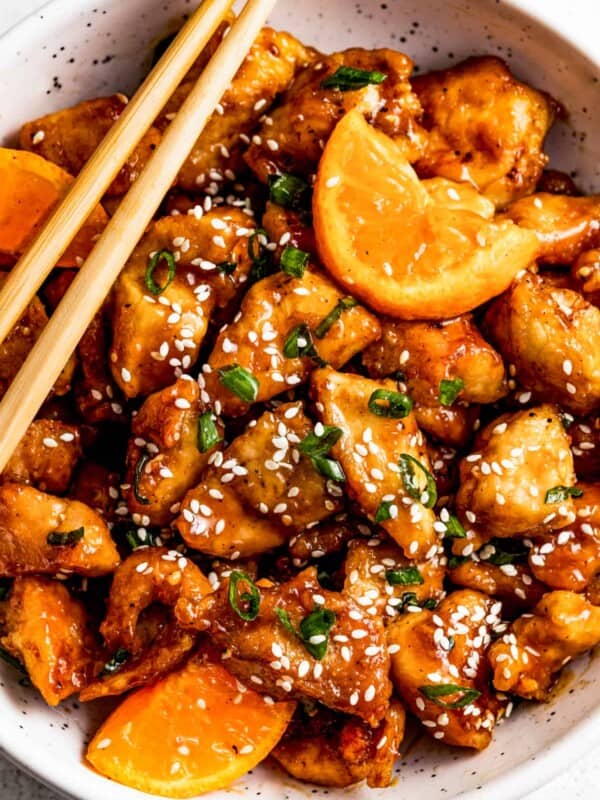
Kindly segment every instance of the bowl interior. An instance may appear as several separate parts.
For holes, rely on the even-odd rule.
[[[552,94],[566,106],[570,116],[555,127],[549,146],[553,166],[570,172],[585,191],[600,187],[600,138],[585,135],[600,128],[596,66],[571,44],[510,4],[479,0],[390,0],[386,3],[369,0],[350,4],[345,0],[306,0],[302,3],[280,0],[271,21],[326,51],[354,45],[392,47],[409,53],[419,71],[449,65],[475,53],[492,53],[505,58],[518,75]],[[79,0],[75,11],[71,0],[56,0],[5,37],[0,53],[0,143],[11,145],[22,122],[77,101],[119,90],[132,92],[148,66],[152,45],[178,25],[191,6],[190,0]],[[544,706],[521,705],[510,721],[498,727],[493,746],[478,755],[438,747],[421,737],[406,746],[393,789],[316,790],[316,796],[364,798],[409,798],[426,787],[428,800],[465,796],[481,796],[483,786],[486,800],[520,798],[582,752],[581,741],[593,744],[592,725],[600,723],[600,663],[590,656],[569,667],[555,700]],[[83,746],[108,710],[103,704],[82,707],[71,701],[51,711],[9,666],[0,665],[0,749],[43,781],[73,797],[95,800],[132,800],[146,796],[114,784],[109,789],[105,781],[82,764]],[[311,787],[301,786],[276,771],[259,768],[229,791],[211,795],[216,800],[234,793],[294,800],[311,796]]]

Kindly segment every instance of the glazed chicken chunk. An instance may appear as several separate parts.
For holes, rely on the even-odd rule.
[[[425,610],[400,617],[389,629],[393,683],[401,698],[412,712],[420,719],[429,735],[448,744],[482,750],[490,744],[493,727],[502,707],[489,687],[490,670],[485,655],[493,632],[501,627],[500,617],[501,603],[481,593],[469,590],[452,592],[434,611]]]
[[[565,409],[576,414],[588,414],[600,405],[600,309],[590,303],[579,293],[557,285],[549,278],[528,273],[492,304],[485,317],[485,326],[506,361],[513,365],[515,377],[524,390],[533,392],[535,396],[558,403]]]
[[[416,163],[417,172],[423,177],[442,176],[453,180],[471,182],[500,208],[531,192],[535,187],[548,160],[543,151],[544,139],[559,109],[550,97],[518,81],[511,73],[503,61],[494,57],[484,56],[470,58],[454,67],[414,78],[411,84],[423,107],[423,125],[429,134],[424,155]]]
[[[333,455],[338,458],[346,477],[346,490],[372,520],[380,524],[401,547],[408,558],[429,559],[436,555],[439,539],[434,529],[434,514],[432,509],[436,502],[437,494],[423,437],[412,414],[404,410],[394,411],[391,406],[396,388],[393,382],[375,382],[357,375],[336,372],[329,368],[317,370],[312,376],[311,391],[325,425],[338,428],[342,435],[332,449]],[[384,398],[380,405],[378,397]]]
[[[501,416],[484,428],[477,437],[474,450],[460,464],[460,485],[456,499],[458,513],[465,526],[481,529],[489,536],[509,537],[537,530],[541,531],[563,526],[575,518],[572,495],[578,491],[574,487],[576,480],[568,437],[556,407],[548,404]]]
[[[494,674],[494,685],[500,692],[509,692],[528,699],[546,700],[558,672],[565,663],[600,643],[600,608],[593,605],[581,595],[567,591],[555,591],[547,594],[541,599],[532,614],[524,615],[515,621],[508,632],[490,647],[489,658]]]
[[[233,590],[238,594],[230,601],[230,585],[225,585],[187,613],[177,612],[183,626],[192,626],[210,635],[212,643],[226,649],[225,663],[228,670],[244,682],[276,698],[308,698],[319,702],[331,709],[356,716],[374,727],[384,718],[388,708],[392,688],[388,677],[389,663],[383,624],[380,618],[369,615],[355,602],[342,594],[323,589],[317,579],[316,569],[310,567],[285,584],[250,587],[254,598],[249,608],[245,608],[248,580],[242,573],[232,573],[228,581],[237,580]]]

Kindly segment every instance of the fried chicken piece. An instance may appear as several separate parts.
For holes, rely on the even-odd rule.
[[[178,512],[180,501],[188,490],[197,483],[215,448],[215,443],[203,452],[201,448],[200,427],[200,418],[204,409],[200,399],[200,392],[197,382],[187,376],[180,378],[171,386],[148,397],[133,420],[127,454],[124,497],[130,512],[148,516],[151,524],[160,526],[168,524]],[[223,429],[211,412],[207,412],[220,442],[223,437]]]
[[[491,646],[488,655],[494,674],[493,682],[498,691],[512,693],[527,699],[547,700],[556,675],[565,663],[597,645],[600,641],[600,608],[593,605],[580,594],[568,591],[553,591],[544,596],[531,614],[524,615],[512,623],[509,631]]]
[[[48,316],[39,298],[35,295],[19,320],[4,340],[0,345],[0,398],[4,395],[26,359],[48,321]],[[72,355],[61,373],[52,390],[53,395],[61,396],[69,392],[76,364],[76,359]],[[6,281],[7,273],[0,273],[0,290]]]
[[[408,606],[415,608],[427,600],[439,601],[444,595],[445,565],[437,555],[431,560],[420,562],[409,561],[394,542],[382,542],[355,540],[350,543],[344,565],[345,579],[343,591],[369,613],[376,613],[384,616],[385,621],[394,618]]]
[[[314,428],[305,414],[301,403],[280,405],[275,411],[267,411],[234,440],[224,452],[213,458],[199,485],[190,491],[183,500],[181,513],[175,524],[185,540],[191,547],[213,555],[235,557],[254,555],[273,548],[305,528],[340,511],[342,507],[341,490],[319,473],[309,457],[298,450],[297,446]]]
[[[116,383],[127,398],[145,395],[168,386],[195,362],[206,332],[210,316],[215,306],[225,306],[235,298],[241,286],[246,282],[252,263],[248,252],[249,218],[238,208],[221,207],[198,218],[192,215],[163,218],[153,223],[137,247],[117,280],[113,292],[113,340],[110,352],[110,366]],[[174,261],[175,273],[171,282],[167,260],[161,258],[151,275],[152,255],[167,252]],[[232,272],[226,265],[237,264]]]
[[[499,565],[482,560],[475,560],[469,559],[449,569],[448,576],[454,585],[480,592],[502,601],[504,613],[511,616],[519,612],[530,609],[540,600],[546,589],[540,582],[532,577],[531,570],[524,564],[511,564]]]
[[[114,570],[119,563],[119,557],[106,523],[97,513],[79,501],[68,498],[63,499],[39,491],[29,486],[5,482],[0,488],[0,576],[11,577],[33,573],[55,574],[61,572],[70,572],[91,577],[108,574]]]
[[[335,518],[310,527],[302,531],[288,542],[288,547],[294,566],[302,566],[312,559],[316,559],[342,552],[346,546],[356,535],[356,526],[349,522],[345,513]]]
[[[493,303],[486,314],[485,327],[506,361],[514,366],[515,376],[521,386],[545,400],[558,403],[565,409],[576,414],[590,413],[600,405],[600,309],[586,301],[580,294],[567,288],[562,288],[543,276],[528,273]]]
[[[281,206],[269,201],[266,205],[266,209],[262,219],[262,227],[267,233],[270,241],[280,243],[284,237],[286,246],[295,247],[311,254],[313,258],[317,258],[317,251],[314,230],[307,220],[305,212],[299,211]],[[282,249],[284,245],[279,244],[279,249]]]
[[[99,670],[104,660],[101,649],[90,628],[84,606],[70,595],[66,587],[57,581],[38,576],[18,577],[12,586],[5,612],[5,634],[0,640],[0,645],[23,664],[33,685],[39,690],[48,706],[56,706],[61,701],[83,689]]]
[[[409,158],[414,158],[420,153],[423,143],[423,133],[418,123],[422,108],[408,81],[413,66],[412,61],[404,54],[388,49],[370,50],[353,48],[323,57],[300,72],[279,105],[266,119],[245,155],[246,162],[261,181],[266,182],[269,175],[280,173],[293,173],[307,176],[315,172],[324,147],[336,124],[351,109],[358,109],[367,120],[402,144]],[[362,89],[346,91],[321,85],[341,67],[383,72],[387,77],[381,84],[372,83]]]
[[[573,487],[576,481],[568,435],[564,428],[557,408],[548,403],[530,409],[500,416],[481,431],[476,439],[475,450],[460,463],[460,485],[456,499],[457,513],[465,526],[475,525],[488,536],[509,537],[535,531],[541,532],[567,524],[574,519],[574,504],[568,490],[557,501],[546,496],[549,491],[558,487]]]
[[[92,461],[84,461],[78,470],[70,492],[70,497],[79,501],[90,507],[103,518],[112,521],[119,494],[119,474],[111,471],[102,465]]]
[[[550,264],[571,264],[585,251],[600,246],[600,196],[576,197],[543,193],[537,193],[516,201],[507,208],[504,216],[522,227],[535,231],[539,241],[538,260]]]
[[[600,485],[578,484],[578,489],[582,490],[584,495],[573,499],[576,515],[576,519],[566,527],[536,539],[529,553],[529,563],[534,576],[551,588],[580,592],[586,589],[600,570]]]
[[[82,454],[79,427],[56,420],[46,419],[39,419],[32,422],[7,464],[2,474],[2,480],[17,483],[30,484],[43,491],[61,494],[67,491],[73,477],[73,473]]]
[[[117,568],[108,597],[106,616],[100,627],[100,631],[107,645],[113,652],[122,648],[135,656],[142,651],[144,642],[137,636],[136,631],[141,613],[153,603],[161,603],[173,611],[176,605],[183,610],[194,609],[212,589],[208,581],[201,571],[192,561],[176,551],[160,547],[138,548]]]
[[[350,597],[321,588],[315,568],[308,568],[284,584],[257,587],[260,599],[256,617],[246,620],[239,615],[229,601],[229,585],[224,585],[200,604],[182,611],[178,605],[176,611],[180,623],[210,634],[212,644],[225,649],[227,670],[244,682],[278,699],[313,699],[334,710],[355,715],[374,727],[383,719],[389,706],[391,686],[388,676],[389,662],[382,620],[365,613]],[[319,633],[309,624],[308,638],[301,638],[307,629],[306,622],[315,612],[318,617],[332,615],[332,626],[317,625]],[[324,655],[313,648],[327,644]],[[247,581],[242,578],[239,582],[239,591]],[[239,601],[242,614],[244,601],[240,595]]]
[[[20,145],[22,149],[29,150],[60,166],[75,177],[81,170],[128,104],[128,98],[121,93],[110,96],[84,101],[72,107],[60,110],[24,124],[20,132]],[[144,168],[160,141],[162,136],[157,128],[151,127],[144,135],[106,192],[108,196],[119,197],[125,194]]]
[[[334,714],[320,706],[309,718],[298,717],[292,722],[283,738],[270,755],[291,775],[298,780],[323,786],[346,787],[364,780],[370,788],[385,788],[391,784],[394,764],[404,737],[405,715],[404,708],[398,700],[392,699],[384,720],[374,729],[358,719]]]
[[[500,623],[501,602],[473,590],[462,590],[451,593],[435,610],[403,615],[388,630],[388,638],[392,649],[391,674],[395,688],[408,707],[423,723],[429,735],[447,744],[483,750],[490,744],[494,725],[501,711],[501,704],[489,688],[490,667],[485,656],[493,631]]]
[[[548,160],[543,151],[544,139],[557,114],[558,106],[549,96],[518,81],[500,58],[486,56],[470,58],[452,68],[414,77],[412,84],[424,110],[422,124],[429,133],[425,151],[415,165],[420,177],[442,176],[452,180],[470,182],[499,208],[531,192],[536,185]]]
[[[348,299],[323,273],[307,270],[300,279],[281,272],[275,273],[252,286],[241,303],[239,318],[221,330],[208,361],[209,369],[204,376],[208,393],[213,400],[220,402],[224,416],[236,416],[244,413],[250,406],[223,384],[220,371],[236,364],[251,372],[258,382],[255,402],[265,401],[304,382],[317,365],[314,357],[300,354],[312,343],[320,358],[338,369],[380,335],[380,327],[376,317],[360,305],[346,306],[326,330],[318,328],[333,311]],[[291,336],[297,342],[296,357],[288,348]]]
[[[311,391],[324,424],[342,429],[343,434],[330,452],[340,462],[346,477],[346,492],[373,522],[387,507],[387,513],[380,523],[385,530],[402,548],[408,557],[423,560],[432,558],[437,551],[438,539],[433,526],[434,522],[435,484],[431,475],[429,459],[424,440],[411,413],[401,419],[372,412],[369,406],[375,392],[394,392],[397,386],[392,382],[375,382],[357,375],[336,372],[328,367],[312,373]]]
[[[573,264],[571,268],[571,278],[574,284],[574,288],[582,294],[586,300],[596,306],[600,306],[600,249],[596,248],[582,252]]]
[[[269,109],[278,95],[288,87],[298,69],[307,65],[315,56],[314,52],[288,33],[276,31],[266,26],[261,31],[213,115],[196,143],[177,178],[177,185],[190,191],[235,178],[235,173],[243,169],[242,150],[249,141],[249,136],[258,126],[262,117]],[[192,80],[185,80],[176,91],[155,123],[162,132],[177,113],[193,87],[197,76],[195,69]]]

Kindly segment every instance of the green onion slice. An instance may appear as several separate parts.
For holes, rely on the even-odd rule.
[[[405,394],[399,392],[383,389],[377,389],[371,395],[368,404],[369,411],[377,416],[395,418],[399,419],[407,416],[411,411],[413,407],[413,401]]]
[[[446,530],[443,537],[449,539],[458,538],[466,538],[467,534],[465,529],[457,517],[453,515],[449,515],[449,519],[445,522]]]
[[[280,262],[281,270],[292,277],[302,278],[310,257],[309,253],[293,246],[286,246],[281,255]]]
[[[216,265],[218,272],[230,275],[234,273],[238,265],[237,262],[231,262],[225,261]]]
[[[110,660],[106,662],[100,673],[100,676],[110,675],[116,673],[125,663],[130,658],[130,652],[123,648],[119,648]]]
[[[583,490],[579,489],[576,487],[559,485],[548,490],[545,496],[545,503],[548,504],[558,503],[566,501],[569,497],[573,497],[577,498],[583,496]]]
[[[329,633],[335,622],[335,614],[330,610],[321,606],[302,620],[300,624],[298,633],[307,651],[317,660],[322,660],[327,651],[329,637]]]
[[[310,191],[309,185],[304,179],[292,174],[282,174],[280,175],[271,175],[268,180],[269,188],[269,199],[276,204],[287,208],[296,209],[300,209],[306,206],[308,202]]]
[[[324,79],[321,83],[321,88],[331,88],[343,91],[357,90],[373,84],[378,85],[384,82],[387,78],[387,74],[379,71],[371,71],[345,66],[340,66],[333,74]]]
[[[440,381],[439,388],[439,401],[443,406],[450,407],[454,404],[460,393],[464,387],[464,381],[460,378],[450,380],[444,379]]]
[[[392,501],[382,501],[379,505],[375,513],[374,522],[378,524],[388,520],[392,519],[391,511]]]
[[[311,332],[307,324],[303,323],[294,328],[288,335],[284,343],[283,349],[283,353],[286,358],[296,358],[309,357],[319,366],[326,366],[327,362],[320,357],[313,341]]]
[[[298,444],[298,449],[307,456],[319,456],[326,455],[337,442],[343,434],[343,430],[338,427],[327,425],[323,425],[323,430],[321,434],[314,433],[314,431],[306,435],[302,441]]]
[[[419,607],[423,609],[432,610],[437,607],[437,603],[435,599],[431,598],[421,601],[420,602],[414,592],[406,592],[402,594],[400,607],[399,605],[397,610],[402,611],[408,606]]]
[[[151,458],[150,454],[144,452],[137,461],[134,472],[134,480],[133,484],[134,496],[137,502],[143,505],[147,505],[150,504],[150,500],[141,494],[139,484],[145,467],[147,463]]]
[[[481,691],[467,687],[463,687],[453,684],[433,684],[419,687],[420,693],[440,707],[447,709],[459,709],[467,706],[481,696]],[[454,701],[446,701],[441,698],[461,694],[460,698]]]
[[[255,401],[257,397],[259,388],[259,381],[251,372],[239,365],[235,364],[218,370],[219,379],[222,384],[245,403],[251,403]]]
[[[341,465],[338,461],[322,456],[314,456],[310,459],[318,472],[326,478],[341,483],[345,482],[346,478],[344,471]]]
[[[409,496],[418,501],[428,508],[433,508],[437,501],[437,491],[435,481],[432,475],[419,461],[409,454],[404,453],[400,455],[399,464],[400,472],[405,490]],[[423,489],[415,471],[415,468],[419,471],[426,482],[425,488]]]
[[[252,621],[256,619],[259,613],[260,601],[260,593],[257,587],[252,580],[245,572],[239,571],[232,571],[229,578],[228,598],[230,605],[237,615],[245,621]],[[238,593],[238,585],[241,581],[248,587],[248,591]]]
[[[85,531],[83,526],[67,532],[52,532],[47,535],[47,544],[54,546],[73,546],[84,537]]]
[[[274,609],[276,615],[283,626],[288,632],[295,636],[296,636],[296,631],[292,623],[288,612],[284,609],[277,605]]]
[[[416,585],[420,585],[424,583],[424,580],[418,568],[411,566],[409,567],[386,571],[386,579],[389,584],[393,586]]]
[[[266,246],[268,243],[268,234],[263,228],[258,228],[248,239],[248,253],[253,264],[251,269],[249,278],[253,283],[263,278],[268,274],[271,263],[271,253]]]
[[[493,538],[480,550],[478,554],[481,561],[499,566],[521,562],[527,558],[529,551],[521,540],[509,538],[503,539]]]
[[[155,253],[151,258],[145,273],[145,284],[147,288],[153,295],[157,296],[163,293],[174,280],[176,273],[176,263],[173,254],[167,250],[162,250]],[[153,275],[161,261],[165,262],[168,270],[167,281],[161,286],[155,281]]]
[[[214,415],[211,411],[207,411],[200,416],[198,422],[198,448],[201,453],[205,453],[217,444],[221,439],[218,429],[215,423],[215,419]]]
[[[335,322],[339,320],[343,312],[358,305],[357,301],[353,298],[348,296],[340,299],[332,310],[318,325],[314,332],[315,336],[320,339],[324,338]]]

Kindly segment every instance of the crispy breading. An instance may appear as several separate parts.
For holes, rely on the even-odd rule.
[[[82,455],[80,432],[77,426],[50,419],[39,419],[32,422],[8,462],[2,474],[2,479],[10,482],[29,484],[43,491],[60,494],[66,492],[71,482],[75,468]]]

